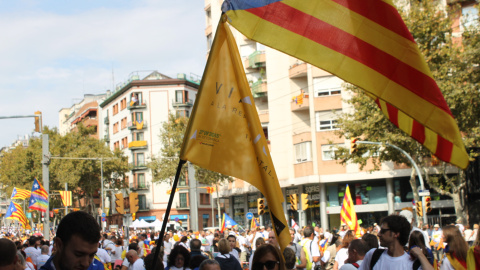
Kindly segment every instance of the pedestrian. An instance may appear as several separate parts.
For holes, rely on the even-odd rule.
[[[187,249],[180,245],[178,245],[172,249],[170,255],[168,259],[168,264],[165,270],[186,270],[191,268],[188,268],[188,264],[190,261],[190,254]]]
[[[37,269],[39,269],[47,262],[50,257],[48,254],[49,252],[49,246],[47,245],[43,245],[41,248],[41,252],[40,256],[37,257]]]
[[[129,250],[127,253],[126,257],[130,265],[129,268],[129,270],[144,270],[144,263],[143,259],[140,258],[136,250]]]
[[[477,234],[477,236],[474,243],[469,249],[467,255],[467,269],[470,270],[476,269],[480,269],[480,234]]]
[[[412,231],[410,235],[408,245],[408,250],[410,250],[414,247],[419,247],[423,253],[424,255],[429,261],[431,265],[434,265],[434,257],[432,252],[431,249],[427,248],[424,243],[424,237],[422,233],[418,231]],[[413,256],[412,259],[414,259]]]
[[[291,270],[296,269],[296,262],[297,262],[295,253],[292,249],[288,248],[285,248],[283,252],[283,256],[285,260],[285,266],[286,270]]]
[[[230,245],[227,239],[221,239],[218,243],[218,250],[220,254],[218,254],[215,258],[215,259],[220,265],[221,270],[242,270],[242,268],[238,260],[231,253],[230,255],[231,249]]]
[[[262,245],[265,244],[265,240],[262,238],[258,238],[255,243],[254,248],[255,246],[255,250],[256,252],[256,248],[258,248]],[[252,263],[255,251],[250,257],[249,260],[249,270],[252,270]]]
[[[285,270],[285,266],[284,261],[281,257],[279,249],[273,246],[268,244],[264,244],[257,248],[252,261],[252,270]],[[313,227],[312,229],[312,235],[313,233]]]
[[[443,256],[443,242],[442,237],[443,233],[441,229],[440,228],[439,224],[435,224],[434,226],[434,230],[432,232],[432,241],[431,239],[430,244],[433,254],[434,252],[435,259],[440,262]]]
[[[230,249],[230,254],[234,256],[239,262],[240,264],[240,256],[239,252],[236,248],[237,243],[236,240],[236,236],[232,234],[231,234],[227,236],[227,241],[228,239],[229,244],[231,251]]]
[[[472,245],[475,239],[474,236],[475,231],[471,229],[469,224],[468,223],[465,227],[465,231],[464,234],[465,240],[469,246],[473,246]]]
[[[340,270],[355,270],[359,268],[362,263],[366,253],[370,250],[369,249],[368,245],[364,240],[360,239],[355,239],[350,242],[348,249],[348,258],[343,266],[340,267]]]
[[[219,263],[215,260],[211,259],[207,259],[202,262],[199,267],[199,270],[221,270]]]
[[[359,269],[364,270],[368,269],[379,270],[387,269],[396,270],[413,269],[414,263],[409,254],[405,252],[404,248],[408,241],[410,232],[410,223],[405,217],[397,215],[390,215],[382,219],[380,223],[380,230],[378,234],[380,239],[380,246],[387,248],[385,249],[372,249],[366,254],[362,263]],[[434,269],[418,247],[413,247],[410,252],[420,263],[423,270],[432,270]]]
[[[295,230],[291,227],[289,230],[292,242],[286,247],[289,248],[293,250],[295,254],[296,259],[296,263],[295,268],[299,270],[304,270],[306,266],[307,262],[306,261],[306,255],[304,250],[301,245],[300,245],[294,241],[295,235]]]
[[[301,240],[300,244],[305,251],[307,264],[306,266],[306,270],[314,270],[315,264],[320,261],[320,254],[318,244],[314,243],[313,238],[314,240],[314,230],[312,226],[306,226],[303,231],[304,235],[304,239]]]
[[[363,235],[362,238],[367,244],[369,248],[369,250],[373,248],[375,248],[375,249],[379,247],[379,241],[377,236],[370,233],[367,233]]]
[[[333,270],[337,270],[341,268],[347,259],[348,257],[348,249],[351,242],[355,239],[355,235],[353,230],[348,230],[345,234],[344,238],[342,240],[342,245],[341,247],[336,254],[335,258],[335,262],[333,268]]]
[[[17,254],[17,249],[15,243],[9,239],[5,238],[0,238],[0,269],[11,270],[22,270],[25,268],[21,268],[21,263],[20,259]]]
[[[466,260],[468,249],[468,245],[464,239],[460,230],[457,226],[452,225],[448,225],[443,228],[443,242],[447,242],[447,246],[445,248],[444,256],[442,260],[440,270],[466,269]]]
[[[93,216],[83,211],[76,211],[68,214],[61,220],[58,226],[54,243],[56,251],[50,258],[41,268],[41,270],[53,270],[55,269],[70,270],[74,269],[79,270],[86,270],[92,265],[102,264],[94,257],[97,251],[100,238],[100,227]]]

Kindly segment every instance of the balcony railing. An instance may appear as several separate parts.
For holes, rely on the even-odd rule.
[[[256,68],[265,67],[266,65],[266,61],[265,52],[263,51],[256,51],[251,54],[250,54],[245,62],[245,66],[248,68]]]
[[[130,183],[130,189],[135,191],[136,190],[149,190],[150,186],[150,184],[148,183]]]
[[[108,142],[110,141],[110,137],[108,133],[104,135],[104,139],[107,143]]]
[[[129,165],[132,169],[132,171],[139,170],[143,170],[147,169],[147,167],[145,163],[139,163],[133,162],[135,163],[129,163]]]
[[[108,116],[104,118],[104,124],[108,125],[109,123],[109,117]]]
[[[147,146],[147,141],[133,141],[128,144],[128,148],[131,150],[141,149],[145,149],[149,146]]]
[[[193,101],[192,99],[187,99],[189,100],[178,101],[176,100],[172,100],[172,103],[173,107],[192,107],[193,105]]]
[[[267,90],[267,85],[266,81],[262,80],[259,80],[251,84],[252,93],[254,98],[266,96],[268,91]]]
[[[136,102],[134,102],[131,100],[130,100],[127,105],[127,107],[129,110],[136,109],[145,109],[147,105],[145,100],[140,100]]]
[[[128,129],[131,130],[141,130],[146,128],[147,126],[147,124],[145,120],[144,119],[141,123],[135,122],[128,122],[127,125]]]

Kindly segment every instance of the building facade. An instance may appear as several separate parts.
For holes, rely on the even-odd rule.
[[[379,171],[369,172],[373,168],[371,164],[360,170],[357,164],[342,165],[333,158],[336,145],[349,148],[350,140],[335,134],[337,113],[352,112],[352,108],[345,102],[352,95],[344,89],[342,80],[314,66],[250,40],[231,27],[244,63],[245,73],[250,84],[261,123],[270,146],[270,150],[285,201],[283,205],[288,222],[293,219],[301,225],[319,224],[324,228],[337,228],[340,224],[340,210],[346,186],[349,186],[357,215],[363,226],[367,226],[379,221],[381,217],[412,206],[413,196],[409,181],[411,173],[411,167],[385,162]],[[223,203],[225,211],[243,226],[250,224],[245,215],[249,212],[257,216],[257,199],[263,197],[258,190],[244,181],[237,180],[220,190],[220,199]],[[447,223],[455,220],[455,213],[451,199],[431,191],[433,211],[428,215],[430,223]],[[205,4],[207,49],[210,49],[221,14],[221,0],[206,0]],[[292,194],[300,195],[305,193],[309,202],[307,210],[300,210],[300,204],[294,207],[299,210],[293,210],[287,197]],[[271,224],[270,218],[268,214],[260,216],[262,225]]]

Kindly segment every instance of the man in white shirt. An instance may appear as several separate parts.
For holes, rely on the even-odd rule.
[[[410,256],[414,256],[415,258],[419,259],[423,270],[434,269],[418,247],[415,247],[410,250],[410,255],[404,250],[404,247],[408,242],[410,231],[410,224],[405,217],[398,215],[389,215],[391,216],[384,217],[381,222],[381,228],[378,235],[380,239],[380,246],[388,248],[386,249],[372,249],[366,254],[362,263],[359,269],[362,270],[374,269],[372,270],[390,269],[395,270],[412,269],[414,261]]]
[[[434,253],[435,259],[437,259],[439,262],[443,257],[443,249],[441,248],[439,249],[437,248],[441,240],[442,242],[443,240],[443,232],[440,228],[439,224],[435,224],[434,226],[434,230],[432,232],[432,239],[435,244],[432,248],[432,252]]]
[[[236,238],[234,234],[229,234],[231,235],[228,235],[227,239],[230,245],[231,250],[230,253],[233,257],[235,257],[241,264],[239,254],[237,250],[235,249],[236,245]]]
[[[46,262],[50,257],[48,254],[49,252],[49,246],[45,245],[44,244],[41,248],[41,253],[37,258],[37,269],[40,269]]]
[[[26,253],[26,257],[25,259],[29,257],[31,258],[34,265],[37,265],[37,258],[40,254],[40,252],[39,250],[35,248],[35,246],[37,239],[36,237],[32,236],[27,240],[28,242],[28,247],[23,251]]]
[[[348,256],[347,263],[345,263],[341,268],[340,266],[340,270],[355,270],[359,268],[362,263],[366,253],[368,252],[369,248],[367,244],[364,240],[360,239],[354,239],[350,244],[348,250]]]
[[[111,257],[106,250],[100,247],[99,247],[96,254],[100,260],[103,264],[106,264],[111,262]]]
[[[245,231],[241,231],[239,236],[238,237],[239,246],[241,251],[240,258],[240,262],[248,262],[247,259],[248,248],[251,246],[250,243],[245,236]]]
[[[126,255],[126,259],[127,259],[129,264],[128,269],[129,270],[144,270],[144,263],[142,259],[140,257],[139,259],[138,253],[134,250],[129,250]]]
[[[314,270],[316,263],[320,263],[320,254],[318,246],[318,243],[314,243],[314,230],[312,226],[306,226],[303,231],[304,235],[304,239],[301,240],[300,245],[305,248],[307,252],[306,256],[309,258],[312,263],[312,265],[311,269],[305,269],[308,270]]]

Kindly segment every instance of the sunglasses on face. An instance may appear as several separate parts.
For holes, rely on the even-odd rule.
[[[385,234],[386,232],[391,230],[392,229],[388,229],[382,228],[379,232],[379,234]]]
[[[254,263],[252,267],[252,270],[263,270],[265,266],[268,270],[271,270],[275,268],[276,264],[280,263],[278,262],[280,261],[267,261],[263,263],[259,262]]]

